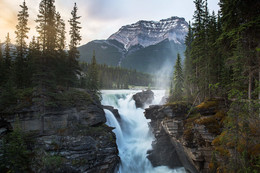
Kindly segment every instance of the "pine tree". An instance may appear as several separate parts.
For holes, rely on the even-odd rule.
[[[192,66],[193,65],[191,57],[192,43],[194,38],[193,33],[190,22],[189,23],[189,28],[187,36],[186,34],[185,42],[186,48],[185,53],[184,70],[184,90],[185,94],[189,100],[192,95],[193,95],[194,90],[194,86],[192,84],[194,81],[191,80],[194,78],[194,70]]]
[[[27,78],[27,82],[29,82],[30,86],[37,86],[37,84],[39,79],[37,79],[37,72],[40,71],[41,66],[40,61],[41,54],[39,41],[36,40],[34,35],[32,38],[32,40],[29,44],[27,59],[27,66],[28,64],[27,71],[29,72]],[[33,78],[36,77],[35,79]]]
[[[206,66],[205,56],[204,52],[205,48],[205,31],[203,17],[205,16],[204,13],[204,1],[200,0],[196,0],[194,1],[196,9],[194,13],[193,19],[194,19],[193,27],[193,31],[194,39],[191,46],[192,46],[190,57],[192,60],[192,68],[194,71],[194,75],[193,79],[194,83],[193,82],[194,88],[194,94],[201,92],[201,97],[199,98],[203,99],[204,97],[204,91],[205,87],[204,83],[205,79],[203,75],[204,69]]]
[[[65,53],[66,41],[65,33],[66,35],[65,27],[65,23],[61,16],[59,12],[57,12],[56,17],[56,21],[57,39],[57,50],[56,63],[55,61],[56,67],[56,72],[55,72],[57,84],[65,86],[67,84],[68,78],[68,68],[69,70],[68,61],[68,57],[66,51]]]
[[[39,34],[39,35],[38,39],[40,44],[42,53],[41,56],[38,56],[36,62],[37,60],[40,65],[37,73],[38,79],[36,78],[34,79],[39,80],[39,85],[44,86],[45,89],[47,89],[46,87],[52,88],[55,87],[55,70],[56,52],[57,44],[56,46],[57,36],[57,31],[55,23],[56,23],[56,19],[55,15],[56,11],[55,9],[54,0],[42,0],[40,3],[39,10],[39,14],[36,21],[39,24],[36,28]]]
[[[55,16],[55,11],[54,0],[43,0],[40,2],[39,9],[39,15],[38,13],[36,22],[39,23],[37,27],[36,26],[37,31],[39,34],[39,39],[41,47],[42,50],[44,54],[48,53],[49,54],[53,54],[53,51],[56,47],[56,35]]]
[[[56,19],[55,15],[56,13],[54,2],[54,0],[41,0],[39,7],[39,12],[36,22],[39,24],[36,28],[39,35],[38,39],[40,46],[41,51],[39,56],[35,57],[35,62],[37,65],[36,71],[33,77],[33,83],[36,87],[35,94],[34,96],[37,97],[37,103],[40,109],[40,112],[44,113],[49,102],[50,104],[54,99],[56,91],[56,86],[57,82],[55,73],[56,71],[56,61],[57,49],[56,40],[57,38]],[[43,124],[42,129],[43,131]]]
[[[63,19],[62,20],[61,16],[59,12],[57,12],[56,17],[56,22],[57,38],[57,48],[59,52],[64,52],[66,44],[65,40],[66,41],[65,33],[66,35],[65,27],[65,23]]]
[[[2,51],[2,44],[0,40],[0,87],[3,85],[4,81],[4,61]]]
[[[11,44],[11,41],[9,36],[9,32],[6,37],[5,45],[4,54],[4,65],[5,71],[6,73],[10,73],[11,65],[12,65],[11,52],[11,46],[10,48]]]
[[[17,45],[16,49],[16,54],[17,54],[15,62],[15,79],[17,87],[20,88],[25,87],[28,81],[26,73],[28,73],[28,71],[26,71],[27,66],[26,61],[27,47],[25,39],[27,39],[28,38],[27,33],[29,32],[29,28],[27,27],[29,14],[28,13],[28,8],[26,5],[25,0],[22,5],[19,6],[23,9],[20,12],[19,10],[18,19],[18,24],[16,27],[17,31],[15,31],[16,37],[16,41]]]
[[[93,55],[92,59],[88,72],[88,82],[87,89],[88,89],[92,92],[98,96],[99,96],[100,92],[99,94],[99,86],[98,75],[99,75],[97,66],[96,61],[95,55],[95,51],[93,51]]]
[[[78,21],[80,18],[77,13],[78,9],[76,4],[75,2],[73,9],[71,13],[72,17],[69,21],[70,27],[70,32],[69,30],[70,38],[69,50],[68,54],[69,72],[70,83],[72,83],[76,81],[76,75],[79,74],[80,69],[79,68],[78,61],[77,61],[79,57],[79,52],[77,48],[77,47],[80,43],[81,39],[80,32],[81,27],[79,26],[80,24],[80,22]]]
[[[258,84],[252,79],[257,79],[260,70],[259,57],[257,57],[257,53],[256,48],[259,47],[259,32],[260,26],[259,17],[259,10],[255,10],[260,8],[260,4],[257,0],[253,0],[249,2],[245,3],[244,1],[235,0],[231,2],[226,0],[221,0],[220,4],[222,15],[222,19],[223,33],[221,38],[223,45],[222,49],[223,49],[222,53],[225,54],[226,59],[225,63],[229,65],[229,67],[233,72],[233,66],[232,62],[236,61],[240,61],[243,65],[242,67],[234,67],[236,68],[240,68],[241,72],[240,76],[248,76],[244,79],[239,82],[238,86],[242,86],[247,87],[247,97],[249,100],[252,99],[253,88],[255,88]],[[242,56],[239,59],[237,55]],[[247,82],[247,86],[243,85]],[[232,80],[236,80],[234,77]],[[236,52],[240,52],[239,54]]]
[[[180,54],[178,52],[176,62],[174,68],[174,73],[173,82],[174,86],[173,91],[173,98],[176,100],[181,100],[183,97],[183,84],[184,80],[183,75],[182,67]]]

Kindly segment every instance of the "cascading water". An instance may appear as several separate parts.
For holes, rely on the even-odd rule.
[[[108,126],[115,127],[114,132],[116,134],[118,150],[119,150],[119,155],[121,159],[121,163],[119,167],[118,173],[181,173],[185,172],[184,168],[174,169],[170,169],[165,166],[156,167],[154,168],[146,157],[147,155],[147,151],[152,148],[151,145],[154,137],[149,128],[148,125],[149,120],[146,119],[143,113],[145,109],[136,108],[135,103],[132,99],[133,94],[141,91],[133,90],[106,90],[102,91],[102,98],[103,96],[102,105],[108,105],[112,106],[118,110],[121,118],[118,122],[113,113],[108,110],[105,110],[107,121]],[[164,90],[158,90],[154,91],[155,97],[153,104],[158,104],[164,95]]]

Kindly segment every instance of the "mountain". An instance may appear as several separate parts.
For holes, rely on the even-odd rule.
[[[119,29],[119,31],[114,34],[113,34],[107,39],[112,40],[116,40],[124,45],[127,50],[131,47],[136,45],[140,45],[144,47],[157,44],[166,39],[173,41],[178,44],[183,44],[185,39],[186,34],[188,30],[188,25],[184,18],[175,17],[171,17],[171,18],[160,20],[159,22],[153,21],[147,21],[141,20],[134,24],[124,26]]]
[[[121,66],[127,68],[135,69],[142,72],[153,73],[162,68],[166,66],[171,68],[173,67],[178,51],[183,57],[183,53],[185,49],[185,37],[188,31],[188,24],[184,18],[174,17],[169,18],[161,20],[157,22],[153,21],[147,21],[141,20],[134,24],[124,26],[119,29],[119,31],[113,34],[106,40],[95,40],[88,43],[78,48],[81,56],[79,60],[86,62],[90,62],[93,54],[93,50],[95,50],[97,62],[100,64],[106,64],[112,66]]]
[[[125,55],[127,51],[124,49],[124,45],[115,40],[94,40],[78,48],[78,49],[80,53],[80,61],[86,62],[90,63],[93,55],[93,50],[95,50],[96,60],[97,58],[97,63],[102,64],[106,64],[110,66],[118,66],[118,65],[120,61]]]

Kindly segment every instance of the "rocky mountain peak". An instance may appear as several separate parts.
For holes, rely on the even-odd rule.
[[[159,21],[149,21],[141,20],[133,24],[124,26],[120,28],[117,32],[111,35],[108,39],[111,40],[116,40],[124,45],[127,50],[131,47],[135,45],[140,45],[144,47],[147,47],[151,45],[154,45],[166,39],[173,41],[178,44],[183,44],[185,40],[185,37],[188,31],[188,23],[184,20],[186,19],[174,16],[167,19],[163,19]]]

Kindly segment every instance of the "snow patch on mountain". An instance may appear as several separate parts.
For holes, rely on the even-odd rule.
[[[184,18],[180,18],[175,16],[167,19],[165,19],[158,21],[146,21],[142,20],[130,25],[127,25],[122,27],[115,33],[111,35],[108,39],[109,40],[116,40],[124,45],[125,49],[127,49],[127,50],[131,47],[138,44],[144,47],[147,47],[151,45],[154,45],[166,39],[173,41],[178,44],[184,44],[186,33],[187,35],[188,29],[188,24],[185,20]]]

